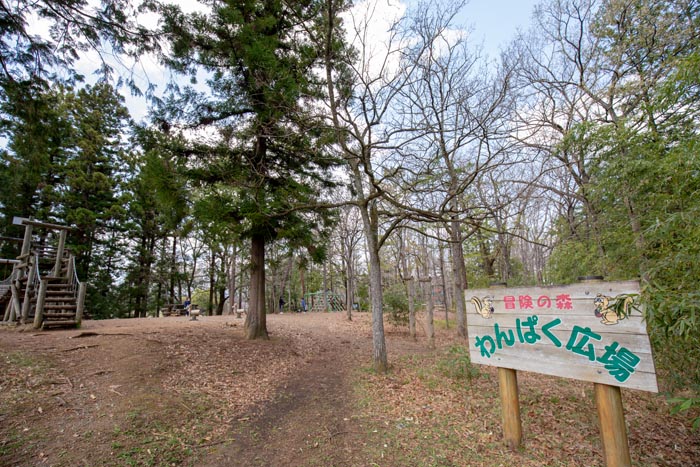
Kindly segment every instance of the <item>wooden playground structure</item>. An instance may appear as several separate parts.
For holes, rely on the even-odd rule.
[[[23,218],[14,218],[12,223],[24,226],[24,239],[3,239],[5,240],[21,242],[21,250],[16,259],[0,259],[0,264],[9,264],[13,266],[11,275],[0,283],[0,305],[4,311],[2,324],[24,324],[33,323],[34,328],[39,329],[79,327],[83,316],[86,291],[86,284],[79,281],[76,273],[75,258],[65,247],[67,235],[70,227]]]
[[[343,298],[335,292],[327,291],[326,292],[321,291],[313,293],[308,293],[305,295],[305,299],[309,312],[337,312],[345,310],[345,303]]]

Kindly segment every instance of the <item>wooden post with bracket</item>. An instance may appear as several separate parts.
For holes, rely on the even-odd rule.
[[[504,443],[512,450],[517,450],[520,446],[522,442],[522,427],[519,403],[519,396],[517,378],[517,371],[510,368],[498,367],[498,374],[499,388],[501,403]],[[506,287],[507,283],[495,283],[490,285],[490,289],[502,289]]]

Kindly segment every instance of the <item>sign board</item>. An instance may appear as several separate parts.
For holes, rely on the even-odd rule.
[[[473,363],[533,372],[653,392],[658,392],[655,370],[649,339],[639,303],[639,285],[637,281],[613,282],[596,281],[564,286],[513,288],[495,288],[466,290],[466,294],[470,357]]]

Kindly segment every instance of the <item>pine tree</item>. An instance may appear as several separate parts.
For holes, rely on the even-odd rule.
[[[189,175],[193,182],[207,187],[205,195],[220,198],[220,217],[231,223],[241,237],[250,239],[251,257],[251,280],[246,332],[248,338],[267,337],[265,318],[265,244],[285,237],[299,243],[311,244],[327,219],[322,211],[314,208],[321,189],[331,186],[327,170],[336,162],[326,154],[321,121],[312,113],[314,102],[321,96],[313,72],[319,57],[308,41],[305,29],[317,19],[318,9],[315,1],[289,2],[267,1],[212,2],[209,13],[185,15],[175,6],[164,8],[165,34],[170,38],[173,54],[166,60],[173,68],[194,75],[202,68],[211,74],[208,84],[211,95],[198,94],[192,89],[184,89],[171,103],[171,108],[186,109],[179,114],[180,122],[195,127],[210,126],[218,129],[220,137],[216,145],[193,147],[189,153]]]
[[[123,178],[119,168],[123,166],[127,149],[123,139],[129,123],[129,115],[120,97],[110,85],[103,83],[83,88],[74,94],[68,94],[67,117],[72,126],[71,139],[65,164],[62,168],[63,182],[59,188],[61,215],[62,220],[75,228],[71,235],[70,244],[77,256],[78,273],[82,277],[93,278],[93,267],[102,267],[101,261],[109,259],[109,255],[97,254],[98,250],[106,246],[107,232],[113,220],[119,220],[125,214],[118,194],[121,190],[120,184]]]
[[[67,141],[70,137],[70,125],[64,116],[63,90],[59,87],[50,89],[41,81],[36,80],[22,83],[6,88],[9,92],[0,106],[0,112],[3,116],[0,128],[0,135],[8,140],[4,149],[0,150],[0,204],[2,208],[2,229],[5,234],[13,236],[21,235],[21,228],[11,226],[13,216],[32,217],[47,220],[56,220],[52,217],[56,200],[55,186],[60,182],[60,174],[57,167],[65,161]]]
[[[171,261],[171,258],[159,258],[159,245],[162,245],[165,238],[172,235],[181,228],[181,224],[188,214],[190,205],[184,179],[179,178],[171,169],[174,153],[181,145],[181,140],[156,129],[137,126],[134,133],[134,144],[140,149],[130,153],[127,163],[127,169],[130,174],[124,186],[127,196],[124,203],[127,215],[122,226],[131,240],[128,247],[123,251],[128,263],[126,270],[126,279],[122,286],[124,295],[128,297],[128,308],[122,311],[124,315],[134,311],[134,317],[145,317],[151,304],[152,288],[158,279],[155,269],[158,262]],[[168,264],[169,273],[172,274],[172,264]],[[160,305],[156,302],[156,309]]]

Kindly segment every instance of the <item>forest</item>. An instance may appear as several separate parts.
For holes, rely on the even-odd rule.
[[[17,257],[18,217],[72,226],[67,245],[76,256],[77,275],[89,284],[86,308],[93,319],[157,316],[162,305],[191,298],[210,316],[245,308],[247,338],[267,338],[266,312],[298,311],[302,297],[326,311],[338,302],[351,320],[353,313],[371,313],[374,368],[381,372],[389,366],[382,318],[404,323],[415,333],[417,311],[426,310],[445,319],[455,334],[466,338],[465,291],[498,282],[514,285],[569,284],[582,276],[599,275],[608,280],[641,280],[645,317],[665,389],[682,394],[681,409],[700,404],[700,317],[700,3],[696,0],[544,0],[534,9],[531,29],[518,32],[497,57],[488,57],[457,19],[465,4],[450,2],[412,2],[387,17],[380,3],[339,0],[201,0],[195,9],[159,0],[2,0],[0,54],[0,209],[3,259]],[[126,105],[126,93],[148,105],[148,117],[135,122]],[[168,80],[164,86],[143,78],[148,59]],[[81,59],[92,56],[89,75]]]

